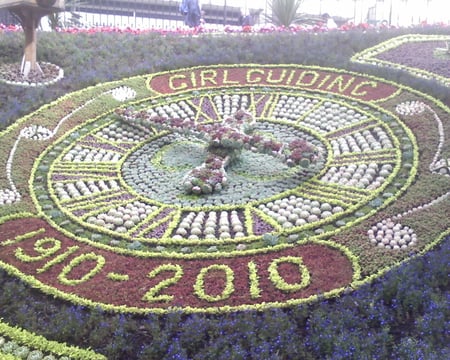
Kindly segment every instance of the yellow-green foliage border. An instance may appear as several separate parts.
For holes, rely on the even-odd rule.
[[[48,340],[42,336],[33,333],[10,325],[0,320],[0,334],[10,340],[15,341],[19,344],[29,347],[32,350],[41,350],[44,354],[47,353],[69,357],[75,360],[106,360],[106,357],[91,350],[87,350],[77,347],[68,345],[64,343]],[[0,351],[0,358],[7,360],[18,360],[19,358],[11,354],[6,354]]]

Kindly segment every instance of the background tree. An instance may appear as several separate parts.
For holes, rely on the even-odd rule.
[[[42,72],[42,71],[37,61],[37,36],[36,31],[41,21],[42,17],[46,16],[60,10],[64,7],[64,0],[24,0],[20,1],[14,0],[0,0],[0,8],[6,8],[17,17],[23,29],[25,36],[24,54],[22,60],[21,71],[24,77],[27,78],[30,72]]]

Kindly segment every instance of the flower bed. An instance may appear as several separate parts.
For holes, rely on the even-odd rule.
[[[43,337],[39,336],[9,325],[0,321],[0,355],[3,360],[17,360],[21,359],[34,360],[58,360],[83,359],[102,360],[106,359],[103,355],[87,350],[82,349],[53,341],[49,341]]]
[[[241,316],[245,324],[255,308],[280,327],[283,311],[296,313],[297,304],[313,304],[324,297],[332,299],[342,295],[341,303],[354,298],[343,295],[372,284],[389,269],[407,266],[416,255],[428,252],[448,234],[449,180],[448,176],[447,107],[431,97],[382,79],[335,69],[286,65],[223,65],[164,72],[107,83],[68,95],[27,116],[1,134],[2,158],[5,168],[1,181],[0,259],[4,270],[39,291],[51,305],[53,296],[76,307],[65,311],[69,323],[84,321],[83,314],[101,309],[121,314],[146,314],[134,341],[145,331],[152,332],[154,353],[162,342],[154,323],[161,313],[170,328],[172,317],[193,312],[180,331],[193,332],[196,327],[216,338],[208,324],[218,320],[226,333]],[[203,163],[207,153],[207,136],[155,126],[143,127],[135,123],[142,112],[168,121],[188,118],[198,131],[210,125],[219,126],[241,106],[255,118],[255,133],[268,144],[311,143],[319,152],[319,160],[290,166],[277,154],[244,149],[226,169],[228,180],[222,190],[209,194],[186,194],[181,184],[187,173]],[[128,338],[122,331],[132,322],[118,316],[116,340]],[[325,340],[315,339],[311,344],[317,354],[329,353]],[[321,315],[314,311],[308,332],[312,337]],[[224,316],[204,318],[201,326],[194,325],[206,312]],[[94,343],[95,332],[104,333],[100,325],[84,344]],[[117,350],[103,348],[101,352],[115,357]],[[179,336],[165,328],[174,345]],[[128,120],[116,109],[128,109]],[[139,358],[153,358],[149,349]],[[398,345],[397,353],[406,350],[406,343]],[[382,302],[391,297],[385,288]],[[71,337],[65,331],[57,339]],[[375,312],[354,304],[361,311]],[[189,348],[201,345],[193,341]]]
[[[45,292],[76,303],[124,312],[217,312],[278,307],[313,301],[320,294],[331,297],[369,281],[401,262],[434,246],[448,229],[446,222],[436,221],[448,206],[449,178],[435,170],[445,148],[444,138],[447,125],[441,121],[449,110],[439,102],[408,89],[380,79],[333,69],[295,66],[220,66],[186,69],[127,79],[71,94],[25,118],[3,134],[4,141],[11,143],[6,172],[0,199],[3,209],[1,263],[5,269]],[[183,189],[187,170],[200,166],[209,145],[202,138],[218,136],[219,124],[230,130],[228,118],[239,109],[253,116],[256,142],[251,143],[227,169],[227,182],[220,191],[186,194]],[[280,151],[255,157],[250,149],[269,142],[281,149],[302,141],[315,147],[317,161],[285,165]],[[435,190],[432,198],[422,196],[432,178]],[[425,126],[437,141],[432,147],[429,138],[419,130]],[[29,159],[17,168],[17,158],[27,152]],[[312,156],[310,145],[304,145],[304,157]],[[241,142],[248,135],[236,133]],[[245,172],[239,162],[250,164]],[[129,105],[128,111],[112,112]],[[430,232],[428,223],[436,223]],[[233,146],[224,148],[227,155]]]
[[[356,62],[405,70],[418,77],[428,79],[434,79],[446,86],[450,86],[450,72],[448,64],[448,58],[444,54],[440,55],[439,49],[444,49],[446,43],[450,41],[450,36],[442,35],[424,35],[414,34],[412,35],[406,35],[394,38],[358,53],[352,57],[352,61]]]

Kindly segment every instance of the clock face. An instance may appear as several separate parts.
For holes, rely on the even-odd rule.
[[[124,80],[120,86],[108,84],[91,91],[92,96],[55,122],[53,129],[23,125],[22,138],[40,141],[41,152],[34,160],[29,173],[29,190],[37,214],[28,218],[31,228],[21,234],[26,240],[5,242],[3,259],[9,253],[14,260],[12,266],[33,274],[44,290],[78,302],[137,312],[168,311],[174,308],[186,311],[216,311],[290,305],[314,299],[319,293],[334,294],[379,272],[383,261],[393,264],[418,247],[419,236],[414,228],[398,221],[411,209],[394,206],[417,178],[418,140],[401,117],[427,111],[424,107],[417,107],[419,94],[411,94],[417,103],[405,102],[400,86],[361,75],[328,69],[288,66],[201,67]],[[258,139],[260,146],[243,146],[223,169],[227,181],[208,194],[186,192],[187,173],[204,165],[211,148],[210,125],[227,128],[226,121],[242,109],[253,119],[251,136]],[[27,220],[26,216],[5,222],[2,226],[21,230]],[[302,160],[294,163],[287,161],[294,151],[291,144],[307,144],[298,153]],[[77,98],[74,93],[48,108],[73,105]],[[143,113],[149,119],[164,119],[162,124],[153,122],[143,125]],[[178,120],[193,124],[193,128],[173,126]],[[276,151],[266,149],[269,143],[281,145]]]
[[[389,186],[392,197],[402,189],[397,176],[401,165],[400,146],[412,148],[412,139],[403,131],[398,119],[370,107],[329,98],[325,95],[274,88],[268,93],[261,89],[241,89],[189,95],[170,101],[162,98],[163,104],[148,101],[138,104],[140,111],[176,118],[189,117],[200,123],[220,123],[238,109],[243,108],[254,116],[256,122],[254,134],[286,145],[300,139],[312,144],[320,155],[316,161],[306,165],[289,166],[280,158],[268,153],[243,150],[235,161],[227,167],[227,184],[221,191],[203,195],[185,194],[183,180],[189,170],[202,164],[207,156],[208,141],[202,141],[202,136],[152,128],[146,132],[113,115],[106,115],[76,129],[48,148],[38,164],[49,166],[45,200],[38,202],[42,209],[50,198],[53,205],[45,213],[50,219],[55,208],[72,220],[63,225],[67,233],[82,228],[90,240],[101,229],[104,233],[98,241],[120,241],[125,248],[138,240],[142,245],[136,250],[154,252],[156,246],[167,246],[179,252],[186,246],[199,246],[198,252],[206,251],[211,245],[228,252],[240,241],[253,251],[266,247],[264,233],[294,239],[321,232],[334,231],[357,212],[374,212],[377,208],[368,210],[366,205],[375,199],[390,200],[382,195]],[[40,179],[35,177],[34,185],[38,187]],[[408,178],[409,170],[401,176]]]

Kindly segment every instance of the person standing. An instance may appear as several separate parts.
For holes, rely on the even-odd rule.
[[[324,24],[328,30],[337,29],[338,27],[336,23],[332,17],[327,13],[325,13],[322,15],[323,21],[324,19]]]
[[[180,5],[180,11],[185,17],[185,24],[190,27],[196,27],[200,25],[201,16],[201,12],[199,2],[198,0],[182,0],[182,2]]]

